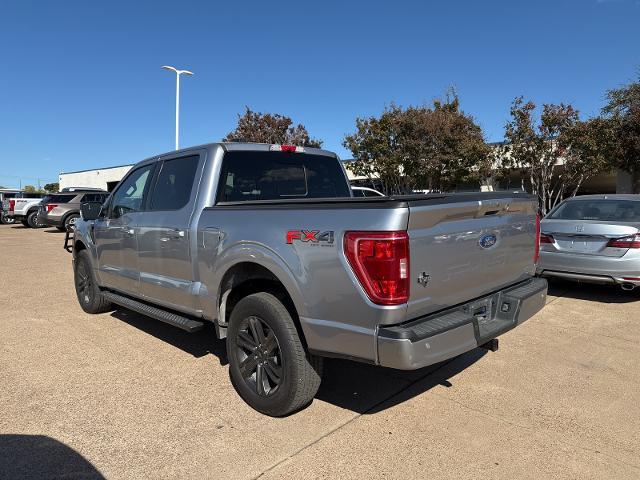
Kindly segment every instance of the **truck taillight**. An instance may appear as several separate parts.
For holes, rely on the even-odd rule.
[[[353,231],[345,233],[344,244],[345,255],[357,278],[372,302],[381,305],[399,305],[407,302],[409,298],[410,287],[409,246],[409,238],[406,231],[375,232],[359,231]]]
[[[541,230],[540,216],[538,213],[536,216],[536,235],[534,251],[534,263],[538,263],[540,255]]]
[[[51,212],[54,208],[58,207],[58,205],[56,204],[46,204],[47,213]]]
[[[14,211],[15,207],[15,200],[9,200],[9,211]]]
[[[619,248],[636,249],[640,248],[640,234],[637,234],[629,236],[610,240],[607,245],[609,247]]]

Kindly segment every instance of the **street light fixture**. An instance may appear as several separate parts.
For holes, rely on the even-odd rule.
[[[175,120],[176,124],[175,129],[175,149],[178,150],[179,148],[179,110],[180,88],[180,75],[183,74],[189,75],[193,75],[193,72],[186,70],[179,70],[174,67],[170,66],[162,66],[162,68],[168,70],[172,71],[176,73],[176,109]]]

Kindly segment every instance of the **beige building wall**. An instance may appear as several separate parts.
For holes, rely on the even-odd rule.
[[[107,168],[65,173],[59,173],[59,181],[60,189],[71,187],[81,187],[98,188],[108,190],[109,185],[113,182],[119,182],[132,167],[134,165],[126,165],[122,166],[112,167]]]

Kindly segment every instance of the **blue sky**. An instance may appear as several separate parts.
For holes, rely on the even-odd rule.
[[[378,115],[391,101],[403,105],[427,103],[453,85],[459,90],[463,109],[477,118],[489,141],[501,141],[511,99],[520,94],[537,102],[571,102],[586,116],[598,113],[606,90],[634,80],[640,71],[640,0],[470,1],[265,1],[203,2],[173,1],[123,2],[3,0],[0,11],[0,185],[56,180],[58,172],[130,163],[173,148],[174,122],[174,76],[160,68],[164,63],[193,70],[196,76],[183,79],[181,94],[181,146],[217,141],[235,126],[237,116],[248,104],[253,110],[288,114],[345,159],[351,155],[340,145],[345,134],[353,131],[356,116]]]

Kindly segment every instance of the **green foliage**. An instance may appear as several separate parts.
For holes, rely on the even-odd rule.
[[[612,165],[630,173],[633,178],[633,184],[634,193],[640,193],[640,79],[618,89],[608,90],[607,95],[607,103],[602,112],[614,136],[614,143],[608,146],[608,154]]]
[[[25,185],[23,188],[24,192],[29,193],[36,193],[37,191],[36,187],[32,185]]]
[[[43,189],[48,193],[54,193],[59,191],[59,183],[57,182],[52,182],[54,183],[49,183],[44,185]]]
[[[349,167],[355,174],[379,179],[386,194],[405,193],[413,189],[424,189],[443,191],[454,189],[460,183],[477,182],[489,173],[491,164],[489,156],[490,150],[484,139],[480,128],[471,117],[460,110],[459,100],[455,92],[450,92],[445,100],[435,100],[432,107],[409,107],[405,109],[395,105],[386,108],[380,117],[356,118],[356,132],[345,137],[343,145],[351,151],[355,160]]]
[[[238,142],[242,141],[275,144],[289,144],[301,146],[316,147],[321,147],[323,141],[311,138],[308,132],[304,126],[300,124],[294,126],[291,118],[278,114],[254,112],[247,107],[244,115],[238,115],[238,123],[237,127],[222,139],[226,142]]]
[[[519,169],[534,194],[538,196],[542,213],[546,213],[567,195],[575,195],[585,180],[609,168],[606,158],[606,150],[601,146],[611,141],[612,136],[606,122],[599,119],[580,121],[578,112],[571,104],[544,104],[538,120],[535,115],[536,105],[530,101],[524,101],[521,96],[513,100],[510,112],[511,120],[505,125],[505,139],[507,143],[501,147],[501,167],[509,169]]]

